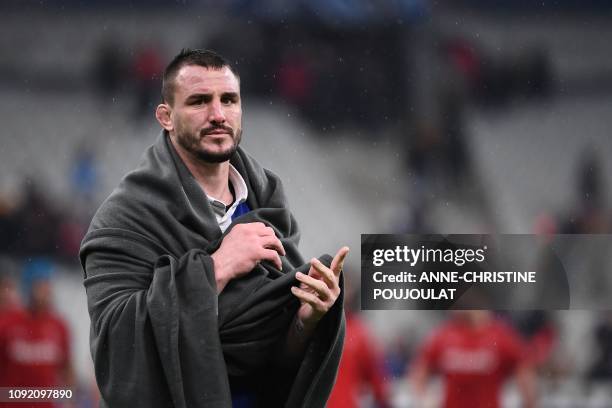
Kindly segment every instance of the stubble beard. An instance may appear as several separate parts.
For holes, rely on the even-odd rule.
[[[241,140],[242,132],[241,128],[235,131],[229,128],[225,128],[231,136],[233,142],[231,147],[221,152],[214,152],[201,146],[200,142],[206,135],[205,130],[202,131],[197,135],[190,134],[186,132],[181,132],[177,133],[177,143],[194,158],[199,161],[207,164],[216,163],[222,163],[228,161],[235,153]]]

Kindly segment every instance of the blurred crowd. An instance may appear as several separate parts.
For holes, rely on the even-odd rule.
[[[65,176],[70,187],[70,195],[69,206],[64,201],[58,202],[52,198],[48,190],[35,179],[29,177],[22,181],[21,187],[17,194],[0,196],[0,254],[26,259],[35,256],[49,257],[63,263],[73,264],[77,262],[79,246],[95,209],[94,194],[99,186],[98,168],[95,153],[78,147],[73,155],[69,173]]]

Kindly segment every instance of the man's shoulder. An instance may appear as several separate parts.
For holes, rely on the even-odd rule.
[[[178,199],[176,195],[181,193],[182,189],[177,175],[175,166],[170,156],[164,150],[164,139],[158,138],[157,142],[145,150],[138,166],[133,170],[126,174],[113,191],[104,201],[97,210],[90,225],[89,231],[105,228],[117,228],[132,229],[136,226],[148,221],[160,208],[164,208],[173,199]]]
[[[271,171],[260,164],[258,160],[251,155],[244,149],[242,147],[238,147],[235,154],[233,156],[230,161],[232,165],[236,168],[243,178],[249,178],[252,182],[261,184],[266,183],[270,177],[277,178],[277,176]]]
[[[284,192],[280,178],[272,171],[264,167],[254,158],[239,146],[236,153],[231,160],[231,164],[235,167],[244,179],[249,190],[249,195],[254,194],[254,201],[257,207],[278,207],[286,204]]]
[[[147,207],[159,198],[155,192],[155,179],[141,169],[136,169],[125,176],[119,184],[100,206],[93,217],[89,230],[104,228],[123,228],[127,227],[141,219],[148,211]]]

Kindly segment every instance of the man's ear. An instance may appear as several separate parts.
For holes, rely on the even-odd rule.
[[[170,106],[166,103],[162,103],[157,106],[155,113],[156,118],[162,127],[169,132],[173,130],[173,126],[171,118],[172,111]]]

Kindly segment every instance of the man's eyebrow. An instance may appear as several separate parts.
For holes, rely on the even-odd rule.
[[[199,93],[195,93],[188,95],[186,99],[188,100],[197,99],[205,97],[209,97],[213,94],[212,93],[200,92]]]
[[[204,99],[208,99],[212,97],[212,92],[197,92],[199,93],[194,93],[187,96],[186,101],[190,101],[199,99],[204,98]],[[221,97],[229,97],[235,99],[239,98],[240,94],[238,92],[232,91],[226,91],[221,94]]]

